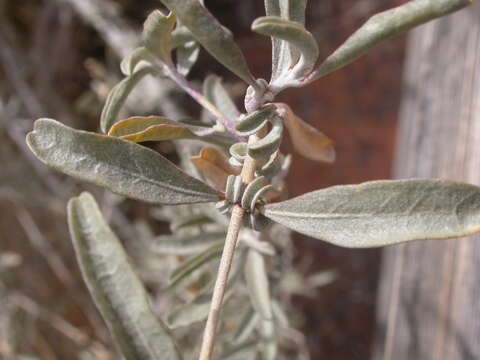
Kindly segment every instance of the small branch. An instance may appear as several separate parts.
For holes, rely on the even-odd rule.
[[[222,305],[228,278],[233,259],[238,237],[240,231],[245,210],[240,205],[236,204],[233,209],[223,251],[213,292],[210,310],[204,332],[199,360],[211,360],[215,342],[216,332],[221,313]],[[255,160],[247,155],[241,173],[242,182],[246,184],[250,183],[254,178],[256,165]],[[249,137],[249,144],[257,141],[258,137],[255,135]]]
[[[192,88],[186,79],[174,68],[170,67],[166,67],[167,73],[170,79],[171,79],[187,93],[199,104],[207,110],[233,135],[240,141],[244,141],[244,139],[237,135],[234,123],[225,118],[215,106],[204,96],[196,90]]]

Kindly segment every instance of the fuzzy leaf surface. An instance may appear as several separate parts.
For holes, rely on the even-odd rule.
[[[267,205],[263,210],[265,216],[289,228],[309,236],[340,246],[354,248],[385,246],[418,239],[436,239],[466,236],[480,231],[480,188],[472,185],[442,180],[424,179],[414,179],[412,180],[384,181],[367,182],[357,185],[336,186],[308,193],[286,201]]]
[[[226,67],[250,85],[255,85],[255,81],[248,68],[248,66],[240,49],[234,40],[231,32],[219,23],[217,19],[197,0],[161,0],[162,3],[173,12],[190,31],[197,41],[215,58]]]
[[[171,360],[178,360],[182,358],[177,349],[169,332],[162,322],[157,319],[150,307],[148,296],[142,283],[132,267],[125,251],[118,239],[106,223],[93,197],[88,193],[84,193],[77,197],[71,199],[68,205],[68,215],[69,227],[76,254],[84,279],[95,302],[97,307],[108,326],[116,344],[121,351],[126,360],[156,360],[160,359]]]
[[[197,203],[217,201],[219,197],[217,192],[206,184],[188,175],[158,153],[152,150],[129,141],[70,128],[52,119],[40,119],[35,122],[34,130],[27,135],[27,143],[35,155],[44,163],[71,176],[109,188],[113,192],[132,198],[158,204],[172,204]]]
[[[358,30],[352,35],[331,55],[330,55],[310,77],[309,81],[312,81],[320,77],[324,76],[349,64],[361,56],[380,43],[417,26],[460,9],[468,5],[472,4],[472,0],[412,0],[403,5],[377,14],[373,16]]]
[[[301,66],[302,70],[307,69],[311,69],[317,60],[319,53],[317,42],[311,33],[307,31],[301,23],[280,18],[280,17],[269,16],[256,19],[252,25],[252,30],[263,35],[274,37],[288,42],[290,47],[291,46],[295,47],[300,53],[302,57],[302,64]]]

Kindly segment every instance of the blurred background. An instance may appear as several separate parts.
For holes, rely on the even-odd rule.
[[[52,171],[34,158],[25,145],[24,137],[37,117],[51,117],[75,128],[97,131],[100,113],[108,92],[121,78],[119,62],[138,43],[142,23],[150,11],[159,6],[155,0],[0,0],[0,359],[17,359],[16,354],[29,354],[41,359],[78,359],[79,349],[88,345],[95,349],[96,359],[109,359],[110,339],[81,279],[67,230],[65,205],[68,198],[87,188],[99,195],[115,229],[124,242],[135,241],[136,233],[123,224],[143,220],[156,230],[161,231],[163,227],[148,216],[148,205],[130,201],[117,205],[117,198]],[[281,94],[278,100],[289,104],[298,115],[335,140],[338,160],[332,165],[318,164],[294,154],[289,186],[292,196],[328,186],[390,177],[400,93],[405,38],[400,37],[381,46],[351,65],[302,89],[290,89]],[[305,316],[302,327],[312,359],[368,359],[372,352],[376,294],[380,255],[379,250],[347,250],[296,235],[296,261],[306,274],[334,268],[339,276],[335,282],[314,291],[310,297],[295,297],[294,302]],[[307,12],[307,28],[317,37],[322,57],[326,56],[371,15],[404,2],[399,0],[310,0]],[[251,33],[249,24],[263,13],[263,1],[207,0],[206,4],[222,23],[231,29],[244,52],[252,71],[256,76],[268,79],[270,67],[270,39]],[[199,109],[169,81],[163,80],[161,84],[146,84],[149,96],[133,94],[125,114],[195,114]],[[240,103],[246,86],[203,51],[190,76],[190,80],[199,84],[206,75],[212,72],[219,74]],[[162,143],[156,148],[172,159],[176,158],[172,144]],[[287,138],[282,149],[289,154],[291,148]],[[148,260],[136,255],[137,264]]]

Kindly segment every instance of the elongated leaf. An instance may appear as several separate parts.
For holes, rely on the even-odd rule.
[[[43,162],[71,176],[103,186],[107,187],[114,192],[132,198],[158,204],[171,204],[194,203],[217,201],[219,197],[216,191],[202,182],[186,174],[162,156],[154,151],[129,141],[73,129],[51,119],[40,119],[35,122],[34,131],[27,135],[27,143],[35,155]]]
[[[141,79],[150,74],[154,74],[155,70],[152,67],[146,66],[140,68],[129,76],[124,79],[113,88],[112,89],[109,94],[101,114],[100,127],[103,133],[107,133],[109,129],[115,122],[121,108],[124,104],[128,96]]]
[[[84,193],[78,197],[71,199],[68,205],[68,217],[70,232],[83,276],[99,310],[106,322],[115,342],[122,352],[126,360],[156,360],[160,359],[171,360],[180,360],[181,357],[167,329],[156,317],[150,308],[148,296],[143,285],[133,269],[125,252],[118,239],[105,222],[93,197],[89,193]]]
[[[145,46],[149,51],[166,64],[171,64],[172,62],[171,58],[172,42],[171,35],[176,22],[176,16],[172,13],[165,15],[160,10],[153,10],[148,17],[144,24],[143,33],[143,38]]]
[[[225,232],[216,232],[214,233],[203,233],[195,235],[182,236],[176,235],[165,235],[156,237],[150,247],[153,252],[161,254],[182,255],[182,256],[195,254],[206,250],[213,245],[223,244],[226,234]]]
[[[222,84],[221,78],[217,76],[213,75],[208,75],[204,82],[203,91],[207,99],[217,107],[224,117],[231,121],[231,122],[236,123],[240,115],[240,113],[234,102]]]
[[[329,56],[309,78],[312,81],[318,78],[326,75],[349,64],[361,56],[380,43],[410,29],[434,19],[445,15],[460,9],[472,3],[472,0],[412,0],[403,5],[375,15],[368,20],[365,24],[345,41],[333,54]]]
[[[251,85],[255,86],[255,81],[249,70],[244,57],[240,49],[233,39],[232,33],[218,22],[214,16],[197,0],[161,0],[163,4],[176,14],[177,17],[181,20],[182,24],[188,28],[199,43],[213,56],[226,67],[246,82]]]
[[[264,319],[268,320],[272,320],[272,310],[269,287],[269,283],[265,265],[265,261],[263,255],[253,249],[249,249],[248,252],[244,269],[245,273],[245,278],[248,290],[253,306],[258,314]]]
[[[223,243],[219,243],[211,246],[206,250],[199,254],[189,259],[183,263],[176,269],[175,269],[170,277],[170,288],[178,284],[178,283],[200,267],[215,259],[220,257],[223,247]]]
[[[227,179],[229,175],[239,175],[240,171],[239,168],[232,166],[229,162],[227,157],[223,153],[216,149],[211,147],[203,147],[198,156],[191,157],[191,161],[197,169],[205,178],[209,184],[210,184],[218,190],[224,191],[226,186]]]
[[[235,140],[225,136],[213,134],[213,130],[210,127],[196,126],[178,122],[159,116],[150,116],[146,117],[136,116],[118,122],[111,127],[108,135],[136,142],[173,140],[178,139],[189,139],[202,141],[222,146],[229,146]]]
[[[298,68],[300,72],[308,71],[312,69],[318,57],[319,51],[317,43],[315,39],[310,32],[307,31],[301,23],[280,18],[280,17],[269,16],[256,19],[252,25],[252,30],[263,35],[274,37],[286,41],[300,52],[301,56],[301,63]],[[293,62],[291,65],[295,65]]]
[[[212,294],[204,294],[206,295],[201,295],[193,301],[191,303],[177,307],[168,314],[167,321],[168,326],[172,329],[175,329],[181,327],[189,326],[197,322],[204,321],[208,316],[211,300]]]
[[[354,248],[363,247],[374,247],[390,245],[411,240],[422,239],[450,238],[469,235],[480,231],[480,188],[471,185],[442,180],[424,179],[367,182],[359,185],[336,186],[316,191],[285,201],[265,206],[263,210],[265,216],[298,232],[341,246]]]
[[[289,106],[285,104],[275,103],[276,106],[283,111],[282,117],[289,132],[295,150],[303,156],[312,160],[332,163],[335,159],[335,150],[333,146],[333,141],[325,135],[295,115]]]

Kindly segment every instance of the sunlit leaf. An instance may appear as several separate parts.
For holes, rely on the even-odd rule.
[[[448,181],[428,179],[368,182],[358,185],[336,186],[308,193],[289,200],[265,206],[263,213],[269,218],[303,234],[341,246],[354,248],[384,246],[417,239],[436,239],[466,236],[480,231],[480,188],[476,186]]]
[[[113,125],[108,133],[109,136],[117,137],[135,142],[174,140],[177,139],[187,139],[198,140],[222,146],[227,146],[231,144],[233,139],[220,135],[213,135],[212,129],[208,127],[196,126],[178,122],[159,116],[150,116],[146,117],[136,116],[120,121]]]
[[[70,232],[79,264],[84,278],[98,308],[109,328],[113,338],[126,360],[136,360],[140,359],[151,360],[163,359],[168,360],[178,360],[182,358],[175,345],[172,338],[167,329],[156,317],[150,308],[148,296],[143,285],[132,267],[130,261],[121,244],[104,220],[94,199],[90,194],[84,193],[78,197],[71,199],[68,205],[68,217]]]
[[[303,156],[312,160],[321,161],[331,163],[335,160],[335,150],[333,146],[333,141],[325,135],[295,115],[288,105],[277,103],[276,106],[283,111],[283,116],[284,122],[288,130],[294,147],[297,152]]]
[[[315,39],[310,32],[308,32],[302,24],[298,22],[288,20],[273,16],[257,18],[252,25],[252,30],[263,35],[274,37],[288,42],[290,46],[295,47],[301,54],[300,63],[298,67],[298,72],[304,72],[312,69],[318,57],[319,51],[317,43]],[[294,63],[290,64],[291,66],[295,65],[296,59],[293,59]]]
[[[223,153],[216,149],[211,147],[204,147],[197,156],[192,157],[191,161],[200,173],[204,176],[208,183],[218,190],[224,191],[226,186],[227,179],[229,175],[239,175],[240,169],[231,165],[229,162],[227,157]]]
[[[114,192],[128,197],[153,203],[166,204],[199,203],[204,202],[217,201],[219,197],[216,191],[199,180],[189,176],[158,153],[152,150],[129,141],[70,128],[54,120],[48,119],[40,119],[35,122],[34,131],[28,134],[27,143],[35,155],[43,162],[58,170],[82,180],[89,181],[108,188]]]
[[[171,56],[172,44],[171,38],[172,32],[176,22],[176,16],[172,13],[165,15],[159,10],[155,10],[150,13],[144,24],[143,31],[143,38],[145,46],[148,50],[166,64],[172,64]]]
[[[100,127],[103,133],[107,133],[109,129],[115,122],[121,108],[124,104],[128,96],[141,79],[150,74],[154,74],[156,72],[151,66],[146,66],[140,68],[129,76],[125,78],[119,83],[111,89],[104,106],[101,114]]]
[[[231,32],[219,23],[213,15],[197,0],[161,0],[163,4],[176,14],[181,21],[183,25],[187,27],[198,42],[213,56],[226,67],[250,85],[256,85],[255,81],[249,70],[244,57],[240,49],[233,39]]]
[[[473,0],[412,0],[403,5],[377,14],[373,16],[358,30],[345,41],[333,54],[329,56],[309,78],[310,81],[330,73],[352,62],[380,43],[412,28],[434,19],[445,15],[471,4]]]

